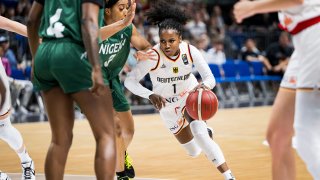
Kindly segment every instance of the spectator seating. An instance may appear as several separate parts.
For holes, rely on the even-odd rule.
[[[251,107],[254,103],[259,102],[266,104],[274,98],[273,93],[268,93],[273,90],[269,90],[267,86],[269,81],[273,82],[277,82],[281,81],[281,77],[277,76],[268,76],[264,74],[263,68],[263,64],[260,62],[255,62],[249,63],[245,61],[240,60],[236,60],[230,61],[230,60],[220,66],[213,64],[209,64],[209,66],[216,79],[217,85],[217,94],[221,99],[221,100],[226,102],[226,104],[231,104],[235,107],[239,106],[240,103],[249,103]]]

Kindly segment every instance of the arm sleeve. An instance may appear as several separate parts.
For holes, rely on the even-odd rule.
[[[87,2],[96,4],[101,8],[105,7],[104,6],[103,0],[82,0],[82,3],[86,3]]]
[[[145,75],[149,73],[151,69],[155,67],[157,63],[157,61],[149,60],[145,60],[143,61],[139,61],[137,65],[132,70],[128,75],[125,80],[124,84],[126,88],[134,94],[144,98],[149,99],[149,96],[154,93],[153,92],[146,88],[142,86],[139,82]]]
[[[216,83],[215,79],[207,63],[204,59],[200,51],[195,47],[191,45],[190,46],[190,53],[192,57],[194,65],[198,72],[199,72],[202,79],[203,84],[211,89],[212,89],[215,87]]]

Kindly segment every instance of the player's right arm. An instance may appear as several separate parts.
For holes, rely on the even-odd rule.
[[[27,31],[29,40],[29,44],[32,56],[33,57],[35,56],[37,49],[39,45],[39,41],[38,30],[40,25],[42,12],[43,12],[43,8],[44,0],[35,0],[32,5],[30,12],[28,16],[27,25]]]
[[[139,61],[137,64],[128,75],[125,80],[124,83],[125,87],[134,94],[144,98],[149,99],[149,96],[154,93],[154,92],[144,87],[139,83],[141,79],[151,71],[151,69],[155,67],[157,63],[157,61],[149,60],[145,60],[147,61]]]
[[[82,3],[82,10],[81,25],[82,37],[83,41],[87,54],[89,60],[92,66],[92,82],[93,80],[92,92],[97,93],[98,95],[103,92],[101,88],[103,88],[104,84],[102,76],[101,68],[98,51],[99,31],[98,19],[100,7],[102,7],[104,1],[100,0],[83,0]]]
[[[27,30],[26,26],[18,22],[14,21],[13,21],[2,16],[0,16],[0,28],[5,30],[17,33],[26,37],[27,37]]]
[[[157,63],[157,61],[151,60],[146,60],[144,61],[139,61],[136,67],[135,66],[132,70],[128,75],[124,82],[125,87],[134,94],[139,96],[150,100],[155,107],[155,108],[159,110],[163,107],[165,106],[165,99],[159,95],[156,94],[148,89],[144,87],[139,83],[142,78],[151,71],[151,69],[155,67]]]
[[[282,10],[295,6],[303,4],[304,0],[257,0],[253,1],[243,0],[241,1],[240,1],[234,5],[234,13],[237,23],[241,23],[243,19],[247,18],[256,14],[263,13],[273,12]]]
[[[41,15],[43,11],[43,8],[44,0],[35,0],[33,3],[28,16],[27,25],[28,40],[30,48],[31,53],[33,58],[32,59],[32,65],[31,63],[32,68],[31,75],[31,79],[33,79],[34,58],[39,45],[39,41],[38,30],[40,25],[41,19]]]

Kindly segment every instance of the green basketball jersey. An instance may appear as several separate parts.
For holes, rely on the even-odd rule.
[[[61,0],[52,0],[48,1],[45,1],[44,6],[44,12],[42,16],[42,19],[39,30],[39,36],[43,38],[53,39],[60,38],[67,38],[75,41],[76,43],[83,44],[82,39],[81,29],[82,7],[82,0],[75,0],[71,1]],[[103,9],[101,9],[99,13],[99,25],[102,25],[103,17]]]
[[[128,56],[130,52],[130,44],[132,33],[133,26],[131,25],[123,29],[106,40],[100,43],[100,50],[99,48],[100,59],[104,68],[107,72],[108,76],[109,79],[116,77],[120,72],[123,68],[127,60]]]

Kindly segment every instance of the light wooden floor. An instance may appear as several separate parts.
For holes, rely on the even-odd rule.
[[[214,180],[223,179],[221,175],[209,161],[203,155],[195,159],[187,156],[184,151],[174,138],[164,126],[158,114],[151,115],[134,115],[136,132],[132,143],[129,149],[129,153],[133,158],[137,176],[141,178],[170,179],[197,180],[205,180],[210,179]],[[213,119],[207,122],[215,131],[214,138],[221,147],[224,153],[229,166],[238,180],[267,180],[271,179],[270,166],[270,156],[268,148],[262,145],[264,138],[271,107],[259,107],[257,108],[250,108],[219,110]],[[66,170],[66,174],[93,175],[93,168],[94,142],[87,121],[82,121],[75,122],[73,145],[69,155]],[[50,138],[50,129],[48,123],[29,123],[27,124],[15,124],[22,134],[30,154],[35,162],[37,172],[43,173],[43,165]],[[18,158],[12,150],[4,142],[0,142],[0,169],[5,172],[14,173],[20,173],[20,167]],[[304,164],[297,157],[297,180],[307,180],[311,179],[305,168]]]

